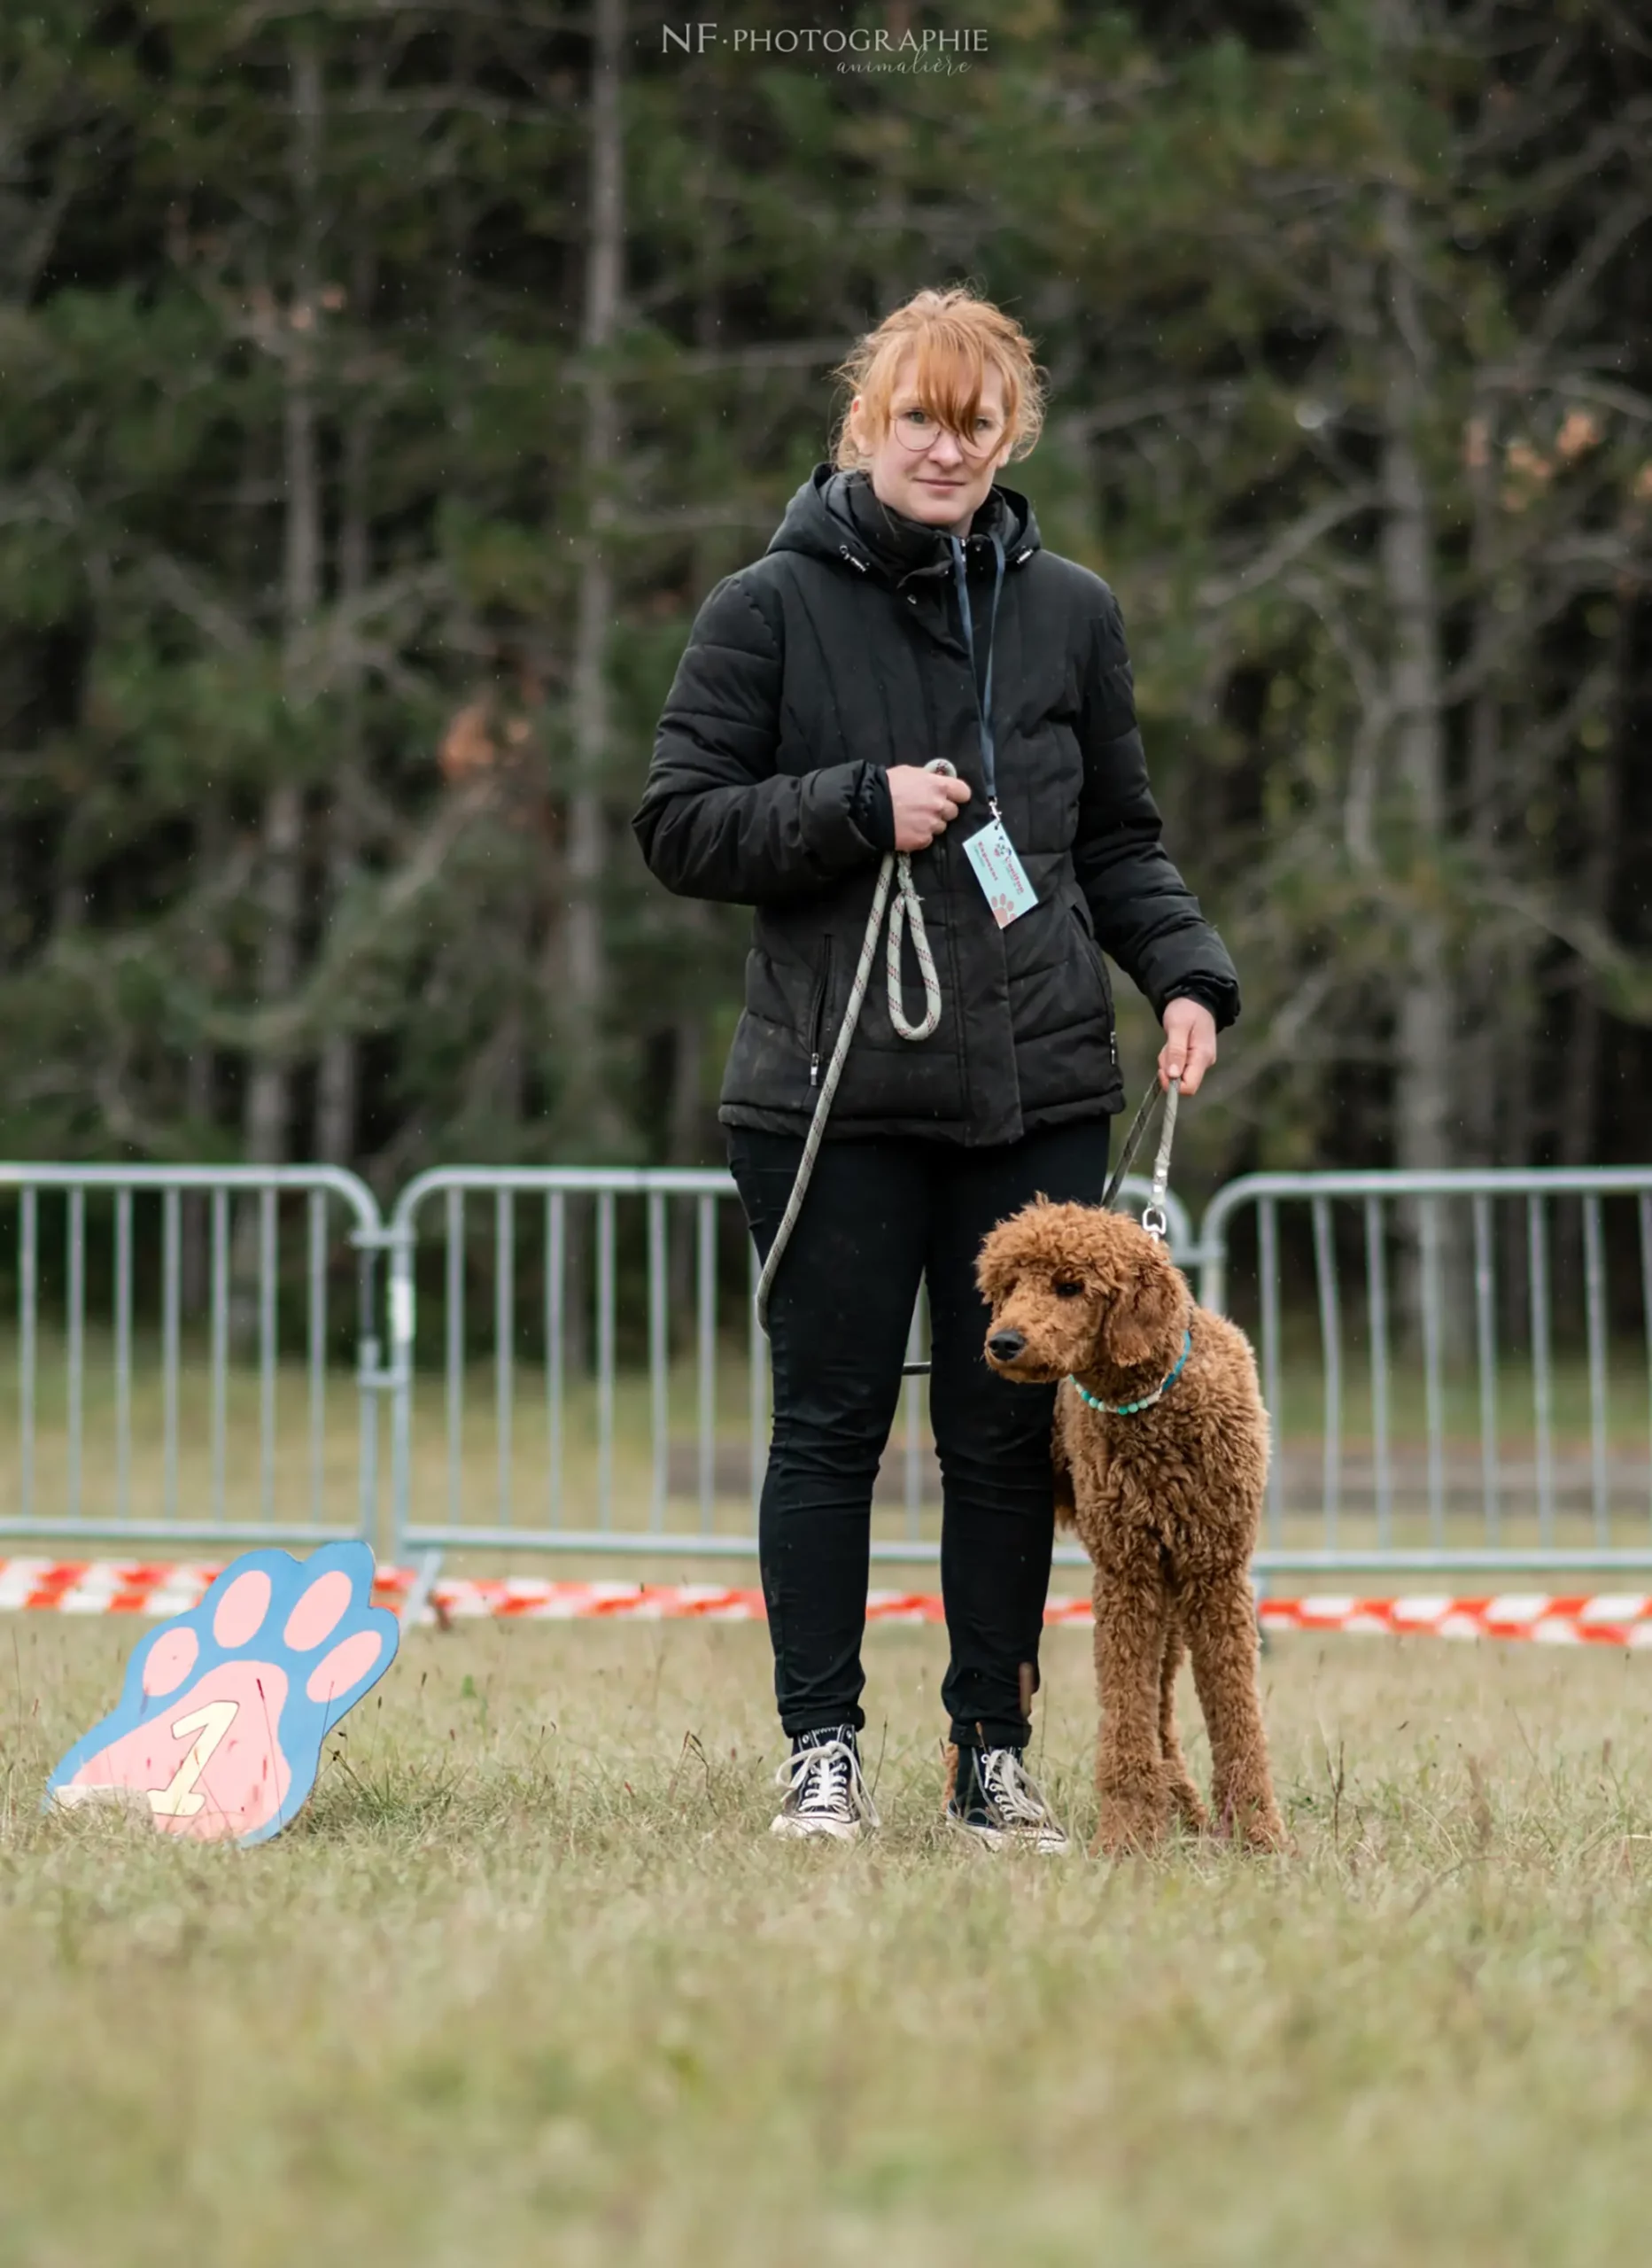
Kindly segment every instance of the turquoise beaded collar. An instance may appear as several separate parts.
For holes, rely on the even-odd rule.
[[[1184,1333],[1184,1342],[1182,1353],[1173,1370],[1154,1392],[1139,1401],[1121,1405],[1111,1404],[1091,1394],[1075,1378],[1069,1375],[1069,1381],[1083,1402],[1091,1409],[1105,1414],[1126,1416],[1136,1414],[1156,1405],[1182,1371],[1191,1351],[1191,1327]]]

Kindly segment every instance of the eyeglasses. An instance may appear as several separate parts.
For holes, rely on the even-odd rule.
[[[904,447],[913,454],[919,454],[932,447],[943,431],[948,431],[941,420],[921,407],[911,408],[895,415],[890,425]],[[954,432],[954,437],[965,455],[980,459],[993,454],[1002,445],[1005,432],[1004,421],[982,412],[973,420],[973,432],[968,437]]]

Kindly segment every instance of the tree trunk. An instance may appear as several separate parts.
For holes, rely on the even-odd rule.
[[[1408,195],[1392,183],[1384,191],[1382,214],[1388,291],[1381,447],[1382,530],[1380,548],[1383,594],[1391,626],[1390,671],[1395,776],[1401,799],[1406,935],[1395,1011],[1394,1152],[1403,1169],[1442,1169],[1452,1161],[1452,1056],[1456,1022],[1439,863],[1446,827],[1446,745],[1439,607],[1431,524],[1417,432],[1428,391],[1431,356],[1416,284],[1417,259]],[[1447,1344],[1460,1344],[1466,1319],[1462,1228],[1451,1208],[1442,1208],[1441,1317]],[[1402,1277],[1407,1323],[1416,1331],[1423,1318],[1423,1278],[1419,1249],[1411,1248]]]
[[[292,290],[283,365],[284,383],[283,450],[284,500],[283,612],[285,700],[291,708],[303,699],[299,666],[299,640],[314,621],[320,596],[322,519],[311,339],[318,316],[316,292],[317,202],[322,97],[321,66],[313,39],[295,33],[289,59],[293,128],[292,169],[297,218]],[[260,1004],[273,1006],[289,998],[297,975],[303,791],[299,782],[282,780],[268,790],[264,807],[260,910],[263,918],[258,981]],[[271,1046],[256,1056],[247,1084],[244,1140],[249,1162],[278,1163],[285,1159],[290,1132],[291,1064],[289,1049]]]
[[[1615,680],[1618,695],[1618,711],[1589,792],[1578,796],[1590,830],[1580,877],[1582,902],[1604,920],[1610,922],[1617,884],[1619,838],[1624,819],[1622,751],[1632,726],[1628,695],[1633,665],[1631,598],[1620,589],[1617,609]],[[1581,959],[1561,1090],[1563,1099],[1556,1147],[1557,1162],[1574,1167],[1596,1161],[1604,1020],[1594,980]]]
[[[296,210],[292,289],[282,361],[283,382],[283,702],[290,711],[302,703],[301,639],[314,619],[320,596],[322,514],[311,341],[319,312],[316,294],[317,200],[322,95],[321,66],[313,39],[295,32],[290,51],[293,184]],[[261,919],[256,991],[260,1006],[274,1007],[290,998],[298,975],[304,791],[299,781],[279,778],[265,795],[258,905]],[[292,1059],[290,1045],[277,1043],[255,1051],[246,1085],[243,1137],[244,1159],[254,1165],[284,1163],[291,1137]],[[258,1206],[250,1199],[238,1204],[232,1260],[232,1332],[244,1345],[254,1326],[259,1257]]]
[[[372,409],[364,406],[350,419],[345,436],[341,478],[343,496],[337,555],[338,601],[348,612],[366,590],[370,569],[368,482],[374,420]],[[347,1167],[354,1153],[359,1094],[360,1039],[352,1029],[330,1031],[323,1042],[318,1068],[315,1113],[316,1155],[326,1161]],[[337,920],[355,878],[360,847],[352,788],[361,762],[361,687],[356,684],[348,703],[348,738],[337,768],[328,820],[327,892],[332,920]],[[370,264],[358,260],[353,284],[356,319],[365,320],[374,287]]]
[[[1514,1006],[1509,997],[1506,940],[1500,930],[1462,969],[1460,982],[1461,1032],[1457,1084],[1462,1104],[1460,1161],[1485,1165],[1498,1162],[1507,1021]],[[1463,828],[1477,879],[1489,877],[1498,858],[1508,798],[1501,688],[1489,673],[1470,699],[1468,718],[1468,773]],[[1500,621],[1493,601],[1498,551],[1494,460],[1495,433],[1488,403],[1480,398],[1464,431],[1464,461],[1471,506],[1470,571],[1473,612],[1469,658],[1480,662],[1488,656]]]
[[[1447,942],[1436,872],[1446,829],[1446,738],[1441,698],[1442,670],[1432,532],[1415,431],[1426,390],[1426,344],[1416,287],[1408,200],[1403,190],[1391,185],[1384,198],[1392,318],[1383,408],[1381,565],[1391,625],[1395,766],[1405,800],[1408,873],[1414,897],[1408,920],[1408,944],[1397,1020],[1396,1157],[1401,1168],[1440,1167],[1450,1162],[1451,1067],[1454,1015]]]
[[[208,1298],[207,1197],[186,1192],[181,1197],[179,1220],[180,1302],[182,1314],[190,1318],[204,1311]],[[184,1111],[190,1131],[190,1155],[210,1154],[204,1137],[211,1119],[214,1067],[212,1051],[199,1044],[186,1057],[184,1070]]]
[[[623,143],[620,103],[625,0],[595,0],[591,100],[590,190],[582,348],[588,358],[582,455],[591,496],[581,552],[571,692],[572,785],[567,827],[567,905],[563,926],[564,1009],[563,1036],[564,1121],[568,1134],[599,1153],[613,1147],[619,1131],[610,1089],[607,972],[601,897],[606,862],[605,774],[611,737],[607,646],[614,605],[614,584],[606,539],[613,511],[610,484],[618,452],[617,399],[613,381],[602,361],[617,335],[624,277]]]
[[[318,1159],[346,1168],[353,1157],[359,1090],[359,1041],[354,1032],[333,1032],[323,1042],[318,1068],[315,1110],[315,1144]],[[330,819],[329,886],[336,899],[353,867],[354,840],[347,810],[336,802]]]

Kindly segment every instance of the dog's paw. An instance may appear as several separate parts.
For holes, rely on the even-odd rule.
[[[1276,1815],[1270,1820],[1253,1820],[1246,1822],[1242,1836],[1244,1845],[1250,1852],[1260,1854],[1289,1855],[1293,1846],[1283,1821]]]
[[[1270,1794],[1241,1802],[1230,1798],[1221,1806],[1221,1832],[1240,1848],[1257,1854],[1286,1854],[1291,1850],[1291,1838]]]
[[[1091,1856],[1117,1858],[1133,1855],[1151,1855],[1162,1846],[1169,1828],[1169,1804],[1136,1794],[1123,1795],[1103,1790],[1097,1831],[1090,1845]]]
[[[311,1791],[326,1733],[390,1665],[400,1634],[397,1617],[371,1605],[374,1559],[366,1543],[349,1542],[324,1546],[302,1563],[279,1549],[246,1553],[213,1583],[197,1607],[160,1625],[133,1653],[117,1708],[67,1752],[48,1783],[49,1799],[62,1808],[99,1800],[131,1802],[160,1830],[195,1838],[259,1843],[289,1822]]]
[[[1175,1780],[1171,1783],[1171,1801],[1175,1817],[1190,1834],[1203,1836],[1210,1834],[1212,1822],[1208,1810],[1190,1780]]]

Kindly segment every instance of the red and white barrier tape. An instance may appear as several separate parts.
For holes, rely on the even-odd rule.
[[[1628,1648],[1652,1647],[1652,1595],[1505,1596],[1469,1599],[1423,1596],[1384,1599],[1326,1596],[1263,1599],[1260,1617],[1268,1631],[1427,1635],[1455,1638],[1521,1638],[1550,1644],[1594,1643]],[[443,1622],[468,1619],[761,1621],[765,1616],[760,1590],[707,1585],[560,1581],[531,1577],[440,1579],[423,1619]],[[0,1609],[43,1609],[74,1614],[128,1613],[163,1618],[195,1606],[220,1568],[216,1562],[68,1562],[0,1558]],[[870,1621],[936,1625],[943,1620],[941,1599],[931,1594],[874,1591],[868,1601]],[[375,1601],[393,1610],[401,1605],[417,1581],[412,1570],[385,1566],[377,1572]],[[1087,1597],[1056,1597],[1046,1607],[1046,1623],[1089,1625],[1091,1616]]]
[[[1547,1644],[1601,1643],[1626,1648],[1652,1647],[1652,1596],[1641,1595],[1554,1596],[1512,1594],[1477,1598],[1419,1596],[1386,1599],[1325,1596],[1263,1600],[1260,1613],[1264,1627],[1272,1631],[1427,1635],[1453,1638],[1525,1639]]]

